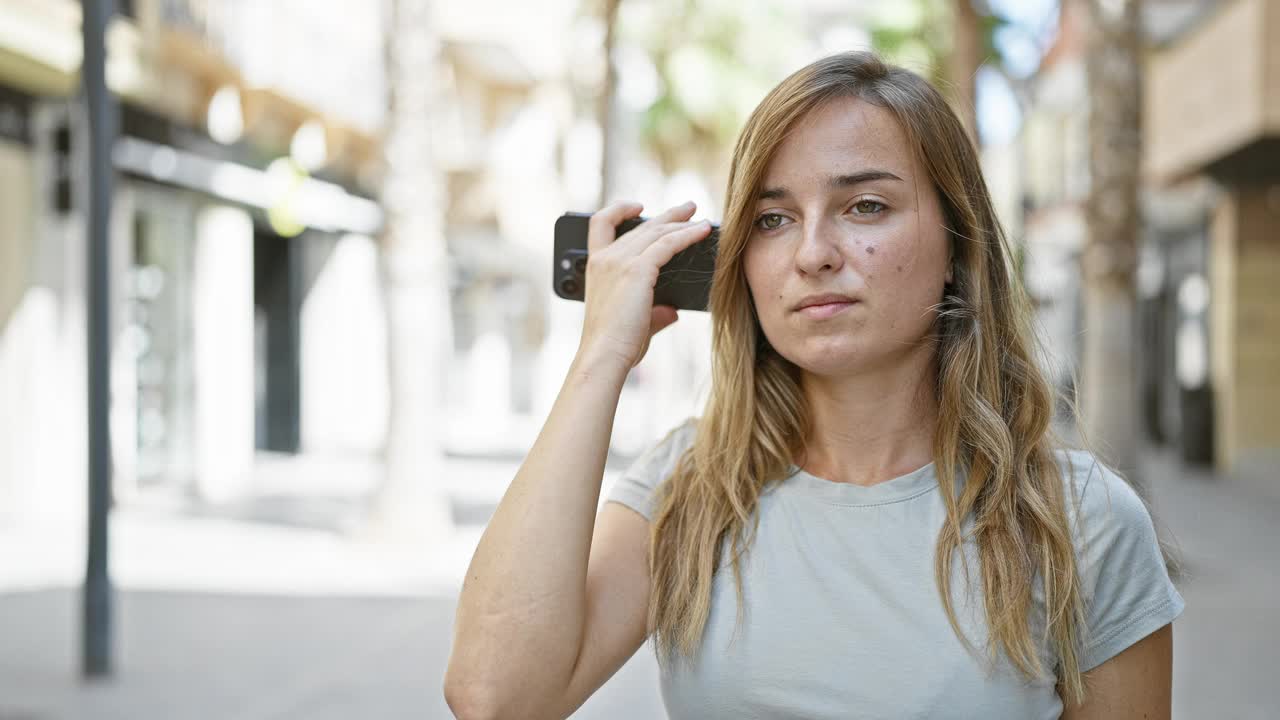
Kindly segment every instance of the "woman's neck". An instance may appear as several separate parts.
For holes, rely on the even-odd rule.
[[[810,411],[811,433],[806,439],[806,454],[797,460],[807,472],[831,481],[865,485],[872,485],[906,474],[933,460],[933,444],[938,412],[934,389],[937,369],[933,347],[925,346],[890,365],[846,376],[819,376],[802,372],[801,385]]]

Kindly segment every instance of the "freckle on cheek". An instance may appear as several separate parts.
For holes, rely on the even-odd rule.
[[[866,248],[866,252],[870,255],[874,255],[876,251],[876,247],[874,246],[869,246]]]
[[[899,274],[900,273],[903,271],[903,267],[901,265],[897,265],[899,266],[896,266],[896,270]]]

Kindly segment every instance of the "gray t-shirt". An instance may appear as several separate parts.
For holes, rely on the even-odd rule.
[[[1029,683],[1001,652],[991,676],[987,676],[985,619],[977,554],[971,542],[964,547],[974,581],[972,597],[966,596],[961,557],[955,556],[952,590],[957,620],[978,653],[969,655],[949,624],[934,581],[935,545],[946,514],[933,464],[870,487],[819,479],[793,465],[788,478],[761,494],[759,532],[743,561],[745,610],[742,627],[734,634],[737,601],[726,549],[713,586],[712,608],[701,647],[691,663],[670,664],[660,678],[666,710],[673,719],[758,718],[1058,718],[1063,710],[1052,675]],[[1124,480],[1079,450],[1060,454],[1080,501],[1078,513],[1066,489],[1090,631],[1081,654],[1081,670],[1094,668],[1180,615],[1185,602],[1167,575],[1150,516],[1140,498]],[[632,508],[652,521],[654,488],[672,472],[681,452],[691,444],[696,420],[689,420],[663,441],[654,444],[619,477],[605,498]],[[1044,638],[1044,590],[1036,579],[1031,626],[1044,668],[1053,669],[1058,659]]]

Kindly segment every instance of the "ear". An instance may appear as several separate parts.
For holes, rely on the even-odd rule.
[[[953,282],[954,276],[954,254],[949,252],[947,262],[946,270],[944,278],[945,284],[949,285]]]

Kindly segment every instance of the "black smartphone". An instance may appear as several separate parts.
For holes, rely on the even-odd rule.
[[[719,225],[713,224],[710,233],[702,240],[676,254],[660,271],[655,288],[655,304],[669,305],[679,309],[707,311],[715,258],[719,236]],[[585,298],[586,272],[588,252],[588,225],[591,213],[567,212],[556,220],[554,235],[553,289],[559,297],[582,302]],[[616,236],[620,237],[649,218],[638,217],[626,220],[617,226]]]

